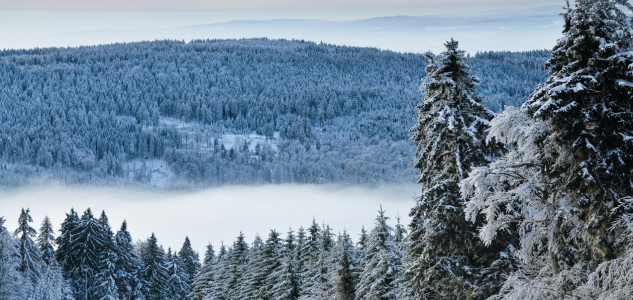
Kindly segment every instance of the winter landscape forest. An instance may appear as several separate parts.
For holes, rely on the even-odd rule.
[[[418,54],[293,40],[257,39],[134,42],[95,46],[0,51],[0,183],[4,189],[26,188],[51,181],[73,186],[110,186],[178,192],[230,185],[294,184],[332,184],[372,186],[417,182],[420,189],[404,223],[396,213],[376,206],[375,220],[357,235],[312,218],[308,226],[282,230],[262,228],[251,242],[241,233],[231,242],[208,245],[202,254],[195,250],[188,236],[178,247],[164,247],[158,234],[133,239],[127,222],[111,225],[106,212],[69,208],[57,232],[48,216],[36,230],[31,210],[1,211],[0,224],[0,300],[213,300],[246,299],[258,300],[517,299],[633,299],[633,7],[628,0],[572,0],[561,10],[562,32],[553,49],[518,52],[489,51],[469,54],[449,35],[443,52]],[[5,221],[8,214],[19,216],[15,225]]]

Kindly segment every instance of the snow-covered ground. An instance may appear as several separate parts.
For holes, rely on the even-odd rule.
[[[1,215],[7,219],[5,225],[11,233],[16,228],[20,209],[30,207],[34,222],[31,226],[38,228],[45,215],[49,216],[57,233],[67,211],[74,207],[80,214],[89,206],[96,215],[105,209],[114,232],[118,229],[125,218],[128,222],[128,227],[134,239],[146,239],[154,232],[159,240],[165,247],[180,248],[185,236],[189,236],[195,249],[202,253],[205,245],[210,242],[217,248],[223,240],[225,244],[230,244],[242,230],[250,244],[256,234],[267,235],[269,229],[275,229],[285,234],[291,225],[295,232],[301,226],[308,227],[314,217],[317,222],[329,224],[335,233],[346,229],[356,242],[361,226],[372,228],[377,211],[381,204],[391,218],[390,226],[395,224],[395,215],[399,213],[405,226],[410,221],[408,215],[415,193],[419,195],[418,186],[387,186],[372,188],[299,185],[233,186],[210,189],[194,193],[164,193],[114,188],[72,187],[50,185],[10,191],[0,191]]]

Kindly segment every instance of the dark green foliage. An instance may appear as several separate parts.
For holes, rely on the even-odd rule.
[[[577,216],[582,220],[583,240],[579,244],[588,244],[589,257],[592,267],[617,255],[623,245],[615,244],[617,232],[610,230],[611,225],[625,210],[612,210],[620,206],[622,198],[633,194],[633,115],[633,74],[630,67],[633,62],[633,56],[630,51],[632,44],[631,19],[618,7],[632,8],[626,0],[577,0],[574,7],[563,14],[565,25],[563,35],[554,48],[546,66],[550,75],[547,81],[536,89],[524,106],[533,117],[549,124],[551,133],[555,138],[542,137],[537,143],[552,143],[551,152],[542,154],[547,175],[560,187],[559,193],[565,194],[569,204],[578,209]]]
[[[502,153],[499,145],[493,141],[486,146],[485,140],[493,113],[484,107],[481,98],[475,93],[475,87],[479,85],[480,79],[468,73],[463,51],[458,49],[458,43],[453,40],[446,43],[447,50],[437,57],[431,53],[425,53],[430,62],[426,69],[427,75],[421,87],[425,93],[423,101],[419,106],[418,122],[411,130],[413,140],[418,143],[414,166],[419,170],[418,183],[422,184],[422,192],[410,214],[412,218],[406,252],[402,297],[418,299],[424,296],[466,298],[484,298],[495,293],[501,276],[489,277],[489,273],[506,273],[507,269],[487,269],[490,262],[500,258],[499,251],[487,249],[477,236],[477,225],[465,220],[464,203],[458,185],[459,181],[465,178],[473,167],[485,165],[496,155]],[[512,240],[506,240],[494,247],[503,249]]]
[[[155,235],[154,234],[148,239],[148,243],[142,258],[143,264],[143,268],[141,273],[144,284],[144,293],[146,300],[164,300],[167,296],[167,286],[169,278],[167,271],[167,266],[165,260],[165,253],[158,244]]]

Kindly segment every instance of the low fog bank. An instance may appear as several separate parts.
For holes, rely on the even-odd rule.
[[[299,226],[308,227],[314,217],[318,223],[329,224],[335,234],[346,228],[356,243],[362,225],[370,230],[380,205],[392,219],[390,225],[395,225],[395,216],[399,213],[405,226],[409,223],[408,213],[413,204],[414,195],[419,195],[418,185],[395,185],[376,187],[344,187],[328,185],[288,185],[234,186],[215,188],[189,193],[159,192],[116,188],[71,187],[60,185],[47,185],[8,191],[0,191],[0,215],[7,219],[5,226],[11,231],[15,230],[21,207],[30,208],[33,219],[32,227],[38,229],[45,215],[49,216],[57,233],[68,211],[73,207],[81,215],[89,206],[97,217],[105,209],[114,233],[118,230],[123,220],[127,220],[129,230],[134,240],[147,238],[154,232],[162,246],[180,249],[185,236],[189,236],[195,249],[202,255],[206,244],[211,242],[217,250],[223,240],[225,245],[229,245],[242,230],[249,244],[258,232],[264,239],[273,228],[285,235],[290,226],[296,232]]]

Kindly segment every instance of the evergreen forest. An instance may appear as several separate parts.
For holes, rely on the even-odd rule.
[[[415,122],[415,107],[419,100],[419,88],[427,61],[422,54],[398,53],[371,48],[346,47],[302,41],[247,39],[239,40],[158,41],[83,47],[0,51],[0,169],[0,185],[8,187],[23,186],[44,177],[69,184],[81,184],[150,186],[169,189],[188,189],[231,184],[310,183],[374,184],[379,183],[412,183],[415,172],[410,163],[415,151],[407,131]],[[543,65],[550,51],[531,51],[522,53],[500,52],[478,53],[468,59],[473,71],[485,81],[478,89],[491,110],[499,112],[504,105],[520,105],[546,75]]]
[[[144,240],[133,241],[125,222],[115,234],[105,213],[69,211],[57,234],[46,217],[37,231],[28,209],[21,209],[16,230],[11,234],[0,217],[0,299],[213,300],[245,299],[270,300],[570,299],[630,299],[633,294],[633,58],[633,6],[626,0],[575,0],[563,10],[563,34],[551,51],[467,54],[455,39],[448,39],[444,53],[405,54],[294,41],[244,40],[236,41],[154,42],[67,49],[6,50],[2,53],[3,83],[3,110],[3,157],[6,168],[21,169],[4,178],[16,181],[45,172],[71,180],[103,180],[118,182],[117,176],[142,176],[124,162],[148,155],[171,163],[174,174],[187,177],[195,163],[203,184],[266,182],[330,182],[358,165],[330,166],[332,174],[316,168],[304,175],[297,166],[321,159],[337,162],[327,151],[356,151],[353,159],[367,167],[345,180],[379,182],[396,170],[411,167],[422,191],[412,204],[410,224],[402,224],[378,206],[374,224],[353,238],[342,228],[332,228],[313,219],[309,227],[283,232],[272,229],[248,242],[241,232],[229,245],[208,245],[204,254],[195,253],[187,237],[181,247],[165,250],[154,234]],[[383,172],[366,165],[385,163],[393,158],[364,162],[366,150],[392,149],[402,142],[403,165]],[[222,140],[227,135],[265,137],[253,155],[248,145],[228,149]],[[218,173],[229,168],[253,168],[251,173],[217,179],[195,159],[205,159]],[[68,165],[59,147],[45,150],[50,163],[40,162],[42,148],[55,146],[48,139],[68,143]],[[208,135],[186,134],[187,123],[195,123],[191,130],[208,130]],[[258,173],[266,165],[271,173]],[[91,164],[74,164],[87,158]],[[47,81],[56,81],[54,91]]]

